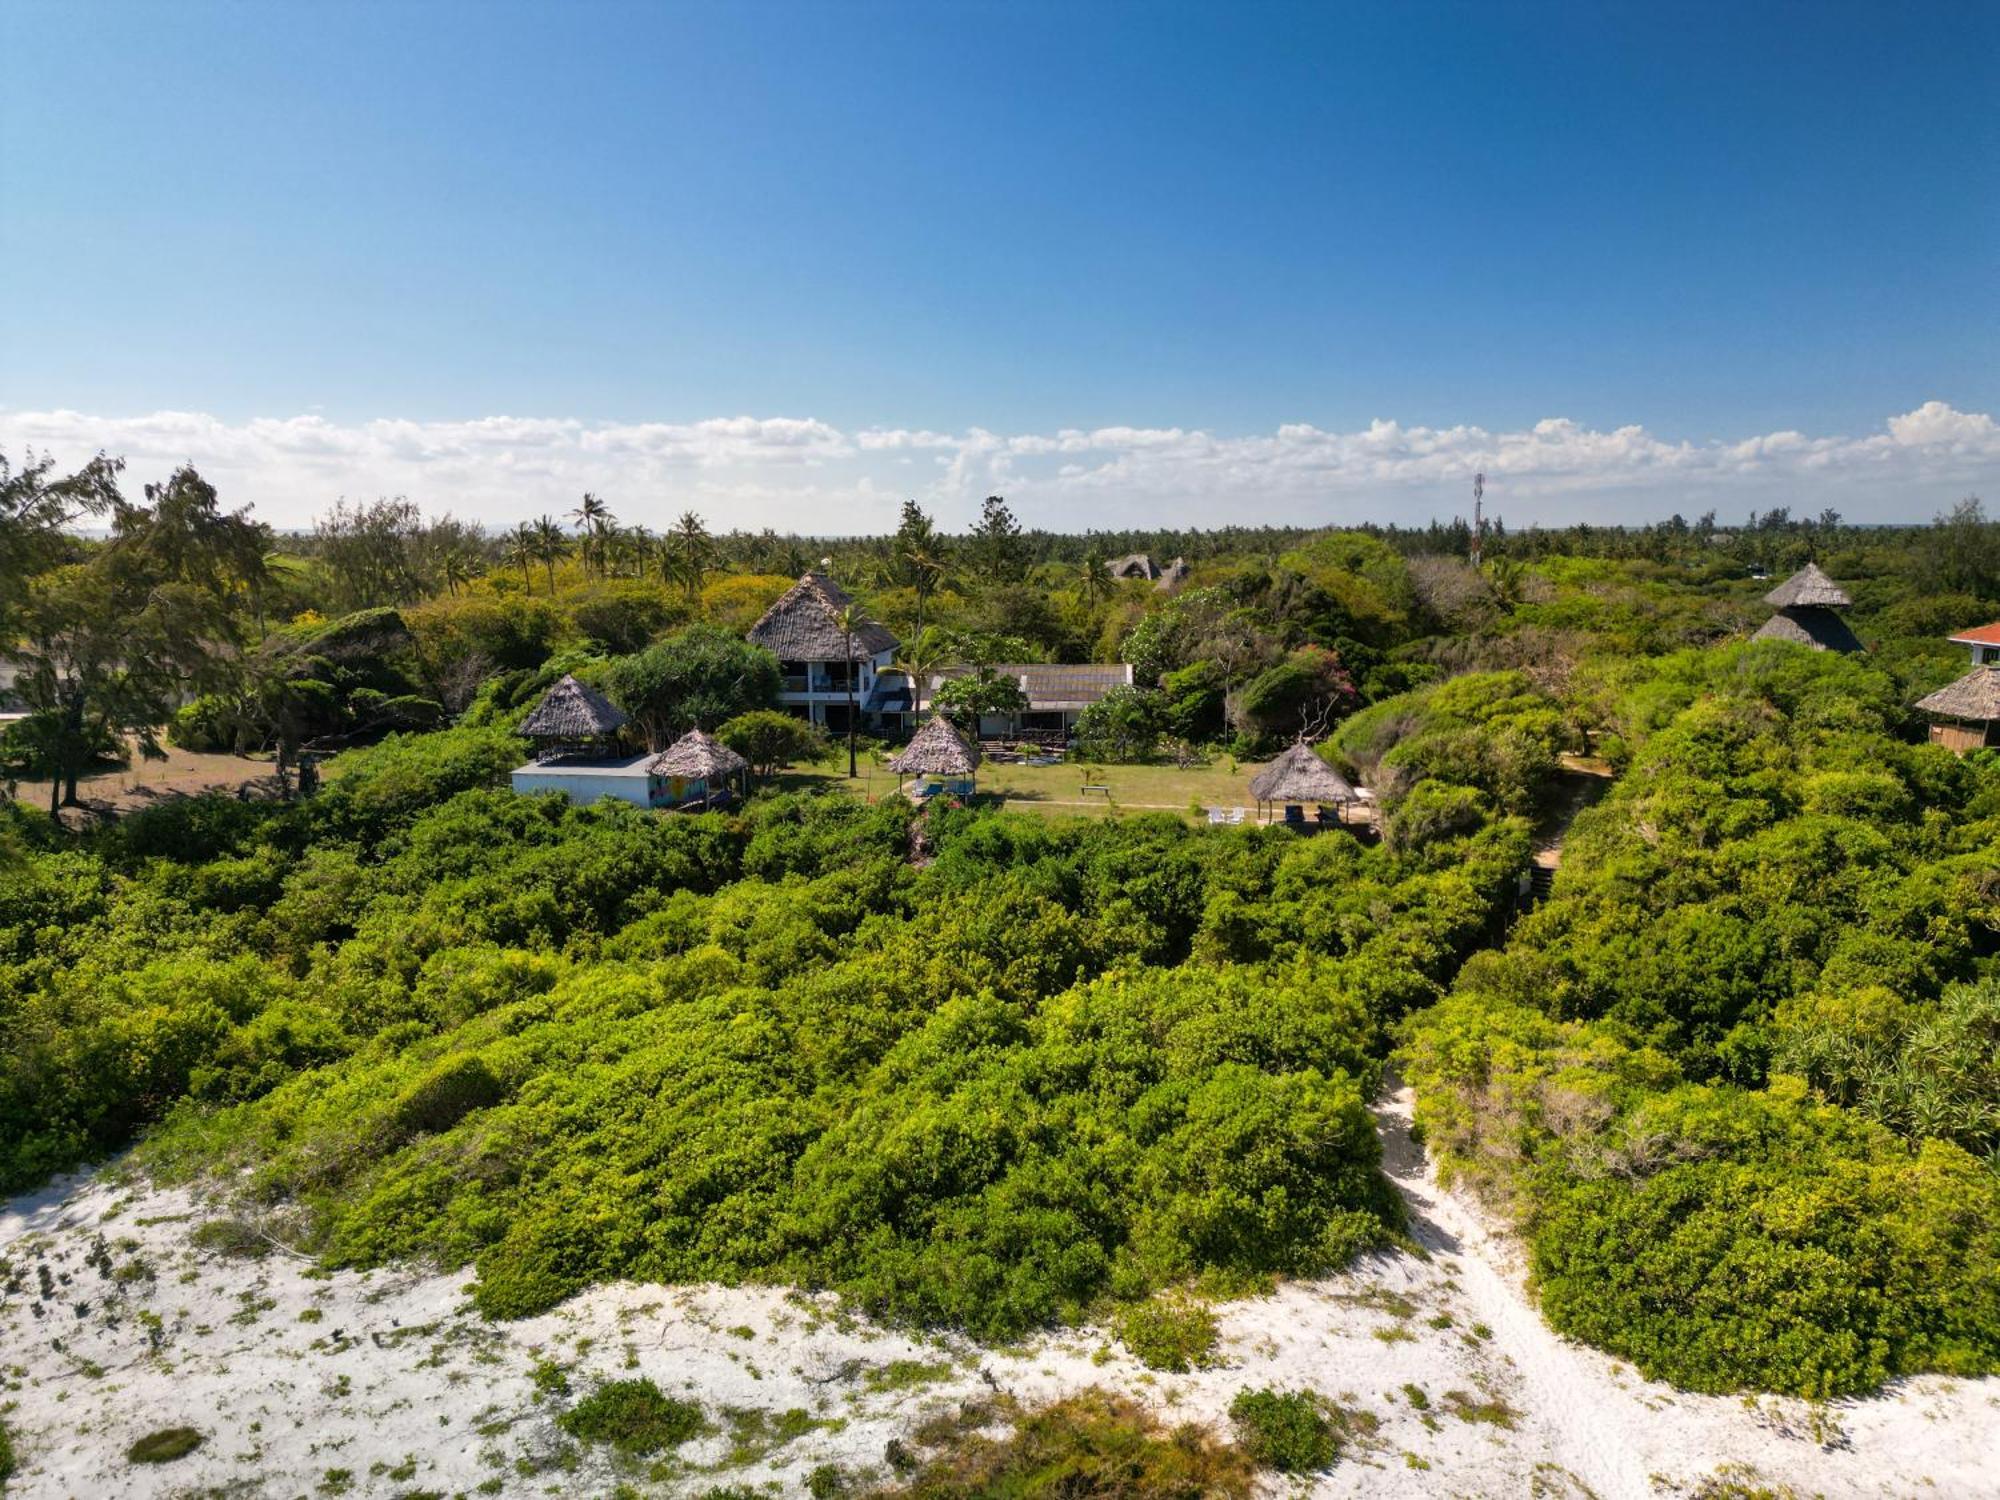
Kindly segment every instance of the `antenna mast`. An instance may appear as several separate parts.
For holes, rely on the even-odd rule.
[[[1470,563],[1477,569],[1482,564],[1483,536],[1483,514],[1482,507],[1485,478],[1483,471],[1475,473],[1473,481],[1474,514],[1470,550]]]

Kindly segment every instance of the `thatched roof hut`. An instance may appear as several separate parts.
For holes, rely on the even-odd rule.
[[[1915,706],[1920,711],[1936,717],[1978,724],[2000,722],[2000,667],[1981,665],[1944,687],[1919,700]]]
[[[945,715],[935,714],[923,724],[903,751],[889,761],[887,766],[899,775],[914,775],[953,778],[970,777],[981,761],[981,753],[976,743],[970,742]]]
[[[1854,601],[1816,564],[1810,563],[1768,593],[1763,601],[1775,608],[1815,607],[1848,608]]]
[[[1298,740],[1252,779],[1249,790],[1257,802],[1281,803],[1345,803],[1358,800],[1356,790],[1325,762],[1305,740]]]
[[[782,662],[865,661],[900,645],[898,638],[881,624],[869,620],[847,640],[835,622],[841,611],[854,602],[850,595],[825,574],[810,570],[769,608],[748,633],[748,641],[771,651]]]
[[[582,742],[609,737],[628,722],[628,716],[598,692],[566,674],[550,689],[520,726],[519,731],[523,736],[541,741]]]
[[[1839,612],[1852,604],[1850,597],[1815,564],[1810,563],[1767,594],[1764,600],[1778,611],[1753,634],[1752,640],[1777,640],[1806,646],[1815,650],[1851,653],[1865,649]]]
[[[1780,640],[1808,646],[1816,650],[1850,653],[1862,651],[1864,647],[1842,616],[1829,607],[1798,607],[1780,611],[1753,633],[1752,640]]]
[[[748,762],[739,754],[696,727],[691,730],[653,760],[648,769],[653,774],[710,782],[724,781],[748,769]]]

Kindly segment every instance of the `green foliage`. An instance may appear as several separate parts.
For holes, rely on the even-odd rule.
[[[816,760],[825,754],[827,745],[824,733],[810,722],[778,710],[760,709],[736,716],[722,725],[716,737],[747,760],[755,776],[768,777],[796,762]]]
[[[1178,1373],[1212,1364],[1219,1333],[1217,1322],[1208,1308],[1197,1303],[1155,1298],[1126,1308],[1116,1318],[1117,1335],[1135,1357],[1150,1369]]]
[[[1308,731],[1321,732],[1325,725],[1342,717],[1358,698],[1355,685],[1337,653],[1317,645],[1306,645],[1295,650],[1251,680],[1242,691],[1235,710],[1239,727],[1257,743],[1266,744]]]
[[[781,684],[778,662],[770,653],[732,633],[713,626],[697,625],[675,632],[638,653],[615,660],[604,675],[603,685],[615,702],[629,714],[653,746],[662,748],[692,727],[712,729],[753,710],[774,708]]]
[[[1084,709],[1077,719],[1076,736],[1078,753],[1091,759],[1116,763],[1140,762],[1149,759],[1156,750],[1166,719],[1166,698],[1157,690],[1134,687],[1116,687]]]
[[[1463,675],[1371,706],[1349,719],[1334,736],[1333,745],[1366,779],[1367,784],[1390,812],[1415,788],[1430,780],[1478,789],[1509,813],[1531,813],[1545,801],[1566,733],[1562,712],[1519,671]]]
[[[700,1405],[664,1395],[652,1381],[645,1378],[604,1383],[558,1418],[558,1426],[581,1441],[606,1444],[625,1454],[646,1455],[677,1446],[700,1434],[706,1426]]]
[[[199,1448],[206,1439],[198,1430],[188,1427],[172,1427],[155,1431],[140,1438],[131,1444],[126,1453],[128,1461],[135,1464],[161,1464],[171,1462],[183,1457]]]
[[[538,1311],[603,1277],[781,1281],[835,1287],[882,1314],[1003,1336],[1204,1275],[1217,1288],[1333,1268],[1398,1227],[1365,1103],[1377,1085],[1381,1025],[1429,996],[1492,921],[1526,846],[1501,824],[1454,844],[1435,869],[1345,838],[1195,830],[1168,816],[1072,824],[965,810],[931,818],[932,862],[907,865],[909,806],[820,797],[761,798],[743,817],[658,817],[620,805],[583,809],[476,788],[399,822],[385,807],[367,844],[328,843],[317,804],[233,832],[235,852],[186,872],[123,878],[110,896],[75,856],[38,856],[18,893],[21,931],[59,931],[23,1013],[81,1059],[59,1067],[23,1048],[14,1140],[21,1176],[114,1141],[145,1119],[172,1112],[145,1158],[166,1173],[250,1166],[254,1191],[304,1208],[312,1244],[338,1264],[417,1254],[476,1267],[479,1305],[501,1316]],[[136,989],[130,953],[157,943],[162,914],[192,952]],[[428,737],[446,776],[462,761],[451,732]],[[199,915],[170,904],[196,887],[217,893]],[[149,1072],[108,1084],[99,1057]],[[30,1122],[69,1118],[68,1132],[48,1140]],[[411,753],[392,743],[366,753],[363,764]]]
[[[2000,1180],[1971,1153],[1993,1151],[1999,998],[1981,970],[2000,916],[1991,870],[2000,831],[1981,768],[1894,738],[1899,690],[1866,664],[1781,646],[1676,655],[1634,672],[1610,711],[1633,738],[1632,766],[1610,796],[1571,827],[1554,899],[1521,924],[1507,950],[1466,963],[1452,998],[1412,1020],[1402,1052],[1426,1141],[1445,1169],[1493,1193],[1521,1214],[1546,1315],[1557,1328],[1628,1357],[1646,1371],[1697,1389],[1765,1388],[1818,1396],[1852,1393],[1919,1369],[1985,1374],[2000,1366]]]
[[[886,1500],[1060,1500],[1076,1496],[1142,1495],[1152,1500],[1245,1500],[1256,1491],[1256,1473],[1244,1456],[1195,1425],[1168,1430],[1146,1409],[1129,1398],[1093,1389],[1017,1416],[1009,1435],[995,1439],[978,1430],[997,1414],[981,1407],[962,1418],[962,1427],[901,1486],[878,1492]]]
[[[969,732],[975,732],[980,717],[1012,715],[1028,708],[1028,699],[1016,678],[999,676],[990,666],[979,665],[972,670],[950,678],[940,684],[928,701],[928,706],[949,718]]]
[[[1340,1433],[1326,1412],[1324,1399],[1309,1391],[1286,1392],[1270,1388],[1240,1391],[1231,1401],[1230,1414],[1240,1447],[1260,1466],[1289,1474],[1307,1474],[1330,1468],[1340,1454]]]

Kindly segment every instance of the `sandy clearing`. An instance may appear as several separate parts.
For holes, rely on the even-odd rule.
[[[929,1417],[1001,1390],[1032,1402],[1096,1384],[1131,1392],[1174,1418],[1224,1423],[1229,1399],[1245,1386],[1311,1387],[1379,1419],[1376,1437],[1311,1486],[1272,1485],[1273,1493],[1377,1497],[1690,1495],[1723,1466],[1828,1497],[2000,1495],[2000,1381],[1912,1380],[1873,1400],[1815,1409],[1802,1402],[1685,1396],[1548,1333],[1521,1291],[1512,1247],[1467,1203],[1439,1190],[1409,1138],[1407,1092],[1382,1105],[1386,1168],[1412,1204],[1416,1234],[1430,1255],[1380,1254],[1337,1276],[1220,1307],[1224,1364],[1182,1376],[1147,1372],[1095,1328],[1074,1330],[1001,1351],[896,1332],[844,1314],[834,1299],[761,1288],[603,1286],[538,1319],[489,1325],[472,1311],[460,1276],[403,1269],[328,1274],[285,1254],[232,1260],[192,1247],[189,1236],[211,1210],[187,1192],[120,1184],[113,1174],[67,1178],[0,1211],[0,1396],[20,1459],[9,1497],[460,1493],[602,1495],[623,1479],[645,1493],[698,1495],[719,1484],[749,1484],[790,1496],[821,1463],[885,1477],[884,1448]],[[564,1439],[553,1417],[593,1381],[639,1374],[700,1401],[716,1427],[657,1477]],[[183,1423],[204,1431],[204,1447],[173,1464],[138,1468],[123,1457],[134,1438]],[[1450,1415],[1452,1391],[1513,1410],[1513,1428]],[[565,1371],[572,1397],[539,1396],[531,1372],[543,1360]],[[780,1441],[774,1420],[791,1411],[793,1436]]]

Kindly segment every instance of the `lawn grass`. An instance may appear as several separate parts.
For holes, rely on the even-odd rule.
[[[1209,765],[1184,769],[1168,765],[1109,765],[1095,768],[1091,780],[1111,787],[1110,797],[1081,795],[1086,763],[1076,760],[1055,767],[987,762],[980,767],[977,783],[979,797],[1001,799],[1010,810],[1040,812],[1047,815],[1102,817],[1113,811],[1170,811],[1196,822],[1205,822],[1205,815],[1192,812],[1192,805],[1247,808],[1246,820],[1254,820],[1257,812],[1249,793],[1249,780],[1264,766],[1262,762],[1236,763],[1220,756]],[[896,776],[864,759],[853,782],[844,777],[844,764],[796,767],[777,778],[782,789],[796,791],[815,786],[837,785],[871,801],[898,794]]]

